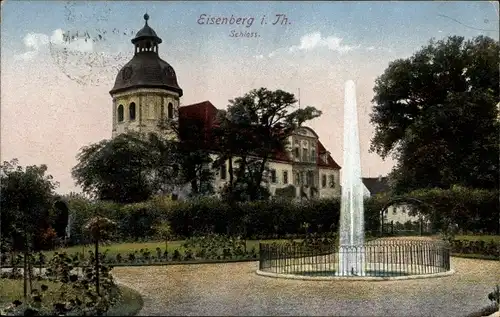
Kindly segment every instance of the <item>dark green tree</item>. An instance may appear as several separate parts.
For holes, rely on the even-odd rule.
[[[164,158],[159,164],[166,164],[168,179],[175,180],[175,187],[184,186],[189,184],[191,189],[191,196],[209,195],[214,192],[213,186],[214,174],[210,167],[212,160],[210,156],[210,148],[206,132],[207,130],[206,123],[195,118],[182,117],[177,121],[173,121],[167,118],[159,127],[161,132],[152,138],[158,140],[158,146],[153,144],[153,147],[160,148],[168,148],[169,164]],[[175,138],[163,137],[162,136],[175,136]]]
[[[3,237],[20,238],[16,236],[16,232],[28,233],[34,237],[39,233],[52,225],[51,217],[56,189],[59,184],[53,180],[52,175],[46,174],[47,170],[47,165],[36,166],[36,165],[23,167],[18,164],[18,159],[14,159],[9,162],[5,161],[0,166],[1,193],[0,197],[1,219],[1,231]],[[24,247],[23,242],[18,247]]]
[[[72,175],[77,185],[81,186],[85,193],[95,198],[122,203],[131,203],[147,200],[152,194],[154,189],[152,176],[156,157],[149,152],[151,148],[140,134],[133,132],[119,135],[111,140],[105,140],[82,148],[77,157],[78,163],[72,170]]]
[[[52,176],[46,174],[47,166],[43,165],[37,166],[35,165],[23,167],[18,164],[18,159],[14,159],[9,162],[5,161],[0,165],[0,184],[1,188],[0,203],[0,222],[1,230],[0,243],[6,240],[13,246],[14,250],[23,251],[24,255],[24,297],[26,298],[28,291],[28,272],[31,272],[31,267],[27,260],[30,254],[30,250],[35,246],[34,242],[40,240],[41,233],[52,225],[51,220],[51,213],[53,206],[55,193],[54,191],[58,184],[54,182]]]
[[[375,134],[371,142],[371,149],[384,158],[392,154],[398,163],[391,173],[393,189],[399,193],[421,188],[449,188],[454,185],[479,188],[498,188],[499,180],[498,162],[500,141],[498,132],[499,124],[498,116],[499,76],[499,42],[487,37],[481,36],[468,41],[462,37],[454,36],[437,42],[432,41],[408,59],[399,59],[389,64],[388,68],[375,82],[374,110],[371,116],[371,121],[375,126]]]
[[[266,198],[266,191],[262,184],[266,182],[266,174],[268,161],[276,153],[284,151],[289,135],[304,123],[321,115],[320,111],[310,106],[299,108],[295,107],[297,102],[293,94],[280,90],[271,91],[265,88],[259,88],[251,91],[243,96],[230,101],[226,112],[220,116],[220,128],[216,133],[220,148],[219,153],[219,162],[223,162],[229,159],[230,166],[229,171],[229,186],[226,190],[231,198],[236,192],[239,199],[245,198],[251,200]],[[233,158],[237,158],[235,162],[238,168],[233,168]]]

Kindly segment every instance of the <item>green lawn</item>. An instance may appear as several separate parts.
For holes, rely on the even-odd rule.
[[[106,314],[106,316],[135,316],[142,309],[143,305],[143,300],[140,294],[136,291],[126,286],[120,285],[119,287],[121,291],[122,296],[120,300],[114,305],[110,309]]]
[[[132,316],[136,315],[143,305],[142,297],[136,291],[121,285],[119,287],[122,293],[122,296],[118,302],[108,311],[107,316]],[[6,279],[0,278],[0,310],[15,300],[23,301],[23,279]],[[33,289],[40,289],[42,284],[46,285],[50,288],[44,293],[43,302],[45,303],[56,302],[60,293],[59,289],[62,284],[57,282],[32,280]]]
[[[15,300],[23,301],[23,279],[8,279],[0,278],[0,306],[10,303]],[[33,289],[37,289],[40,290],[40,287],[43,283],[49,287],[46,293],[44,293],[46,299],[50,300],[54,299],[61,284],[59,283],[48,281],[38,281],[33,278],[32,283]]]
[[[107,254],[111,256],[118,254],[124,255],[143,249],[148,249],[149,251],[154,253],[158,246],[164,253],[165,249],[165,242],[157,241],[152,242],[122,243],[113,244],[100,246],[100,252],[103,252],[107,250]],[[67,254],[86,253],[94,250],[94,245],[87,245],[85,246],[76,246],[44,252],[47,257],[51,258],[54,252],[66,252]],[[259,251],[259,243],[283,242],[287,240],[246,240],[246,245],[249,252],[254,246],[257,252]],[[182,253],[181,247],[184,242],[185,241],[182,240],[178,241],[168,241],[168,252],[171,254],[176,248]]]
[[[479,241],[492,242],[490,241],[500,242],[500,235],[458,235],[453,239],[458,240],[478,241]]]

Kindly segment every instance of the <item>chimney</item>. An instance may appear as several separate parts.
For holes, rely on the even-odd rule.
[[[381,182],[382,182],[382,175],[379,175],[378,177],[378,181]]]

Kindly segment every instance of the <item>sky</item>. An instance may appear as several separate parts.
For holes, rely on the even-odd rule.
[[[344,83],[349,79],[355,81],[360,134],[362,175],[368,177],[386,175],[395,164],[391,159],[382,160],[377,154],[368,152],[374,128],[369,122],[375,81],[393,60],[410,57],[432,38],[439,40],[455,34],[469,38],[484,34],[498,40],[499,28],[498,3],[491,1],[397,2],[355,1],[337,2],[240,2],[111,1],[2,1],[1,24],[1,108],[0,161],[19,158],[21,165],[48,164],[48,172],[60,183],[59,192],[79,191],[71,176],[71,168],[77,163],[76,156],[80,148],[111,137],[112,101],[109,94],[119,69],[132,58],[134,48],[130,41],[144,24],[143,13],[150,14],[149,24],[163,41],[159,48],[160,56],[174,67],[184,95],[181,99],[181,106],[208,100],[220,109],[226,108],[229,100],[242,95],[254,88],[280,89],[300,95],[301,106],[313,106],[322,111],[324,115],[306,124],[317,132],[321,140],[338,163],[342,164]],[[249,25],[216,25],[203,23],[207,18],[232,17],[254,22]],[[69,43],[64,40],[66,34],[76,37]],[[252,37],[232,37],[241,32]]]

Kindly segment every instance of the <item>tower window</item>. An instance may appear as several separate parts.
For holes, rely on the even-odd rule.
[[[118,122],[123,122],[124,118],[124,109],[123,105],[120,104],[118,107],[117,112]]]
[[[169,103],[167,109],[168,120],[169,119],[173,119],[174,112],[173,105],[172,103]]]
[[[136,106],[134,102],[132,102],[131,104],[130,102],[129,109],[129,116],[130,120],[135,120],[136,118]]]

